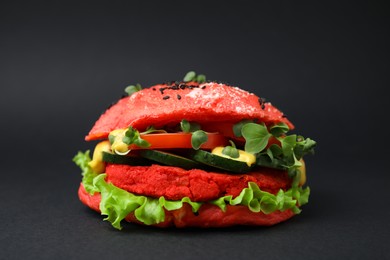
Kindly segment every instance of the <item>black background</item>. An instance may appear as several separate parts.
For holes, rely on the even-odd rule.
[[[388,194],[389,177],[388,162],[388,95],[385,88],[389,86],[389,7],[376,2],[355,4],[308,4],[278,1],[270,3],[242,1],[231,2],[225,1],[133,1],[79,2],[59,1],[22,3],[18,1],[0,3],[0,105],[2,146],[1,153],[0,210],[0,259],[102,258],[163,259],[210,259],[259,257],[269,259],[328,258],[379,259],[390,258],[386,242],[390,241]],[[94,143],[84,143],[84,137],[100,114],[111,103],[119,98],[127,85],[138,83],[146,86],[171,80],[180,80],[189,69],[205,74],[208,79],[225,81],[265,97],[284,112],[296,126],[296,132],[314,139],[319,143],[315,155],[307,158],[309,184],[312,191],[310,202],[299,216],[274,227],[238,227],[206,230],[186,229],[159,229],[126,224],[121,232],[116,231],[96,213],[86,208],[78,200],[77,189],[81,179],[78,168],[70,161],[77,151],[93,148]]]

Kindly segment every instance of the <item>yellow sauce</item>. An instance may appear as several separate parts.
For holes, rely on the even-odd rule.
[[[305,163],[303,159],[300,160],[300,161],[302,165],[301,165],[299,169],[300,173],[300,177],[299,186],[303,186],[306,182],[306,168]]]
[[[252,154],[251,154],[239,149],[237,149],[239,153],[239,157],[237,158],[233,158],[229,156],[222,153],[222,149],[223,151],[224,147],[215,147],[212,151],[211,153],[216,155],[234,160],[243,162],[247,163],[248,166],[250,166],[256,162],[256,157]]]
[[[110,145],[109,141],[103,141],[99,143],[98,143],[95,148],[93,154],[92,160],[89,163],[89,165],[94,172],[97,173],[101,173],[105,172],[105,164],[102,157],[103,157],[102,152],[110,152]]]

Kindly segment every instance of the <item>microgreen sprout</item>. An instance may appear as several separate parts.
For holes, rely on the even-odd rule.
[[[202,74],[197,75],[196,72],[192,71],[189,71],[185,76],[183,80],[184,82],[188,82],[192,81],[200,83],[204,83],[206,80],[206,76]]]
[[[198,150],[203,143],[207,142],[208,138],[207,133],[202,130],[200,130],[201,128],[199,124],[195,122],[190,122],[184,119],[180,122],[180,127],[183,132],[186,133],[192,133],[191,140],[191,142],[193,149]]]
[[[145,131],[140,134],[144,134],[157,133],[167,133],[167,131],[163,129],[157,129],[153,126],[149,126]]]
[[[229,140],[229,141],[231,145],[232,146],[227,146],[223,148],[222,153],[223,154],[228,156],[232,158],[239,158],[240,155],[239,154],[238,150],[237,150],[235,145],[233,141]]]
[[[245,139],[246,140],[245,147],[245,151],[249,153],[255,154],[260,152],[265,148],[268,143],[269,138],[272,136],[268,131],[266,126],[264,125],[257,124],[253,123],[248,123],[244,125],[243,124],[241,131],[242,135]]]
[[[181,129],[184,133],[188,133],[193,132],[201,129],[199,124],[194,122],[190,122],[184,119],[180,122],[180,125]]]
[[[136,92],[140,91],[142,88],[140,84],[138,83],[135,85],[130,85],[125,88],[125,92],[130,96]]]
[[[290,128],[285,123],[280,123],[270,127],[269,130],[264,124],[257,124],[247,120],[240,122],[233,126],[234,134],[238,137],[242,136],[245,140],[245,151],[256,155],[256,164],[259,166],[269,167],[279,169],[287,170],[290,177],[295,179],[299,177],[299,169],[302,164],[300,160],[305,154],[314,153],[315,141],[309,138],[305,139],[303,136],[295,135],[286,135]],[[271,137],[275,138],[280,144],[271,144],[268,148],[267,146]]]
[[[201,130],[196,130],[198,131],[193,132],[191,138],[191,142],[193,149],[198,150],[201,146],[203,144],[207,142],[208,138],[208,137],[205,131]]]
[[[133,144],[134,144],[142,148],[146,148],[150,146],[150,143],[140,137],[140,133],[135,129],[134,129],[131,125],[125,133],[125,135],[122,139],[123,142],[128,145]]]

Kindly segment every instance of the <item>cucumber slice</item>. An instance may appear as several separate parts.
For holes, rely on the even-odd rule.
[[[200,169],[204,168],[203,165],[193,160],[174,154],[166,152],[155,150],[140,150],[139,152],[140,156],[141,156],[150,160],[152,160],[162,164],[171,166],[175,166],[188,170],[196,168]]]
[[[126,156],[114,154],[113,153],[103,152],[103,161],[106,162],[114,164],[121,164],[135,166],[148,166],[152,164],[152,162],[144,158],[140,157],[130,156]]]
[[[246,173],[250,171],[252,167],[249,167],[246,162],[242,162],[219,156],[203,150],[199,150],[195,151],[196,150],[188,152],[188,157],[196,161],[212,167],[235,173]]]

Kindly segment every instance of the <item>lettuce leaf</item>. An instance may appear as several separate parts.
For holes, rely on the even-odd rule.
[[[81,175],[83,176],[82,182],[86,191],[90,194],[92,195],[96,192],[100,192],[99,191],[93,184],[93,180],[98,174],[94,172],[93,171],[89,165],[90,160],[91,162],[90,151],[88,150],[84,152],[84,153],[80,151],[74,156],[73,161],[82,171]]]
[[[262,212],[268,214],[278,210],[283,211],[290,209],[296,214],[300,213],[300,209],[298,208],[297,203],[300,205],[306,204],[308,202],[308,198],[310,191],[309,187],[302,189],[302,187],[293,188],[286,191],[281,190],[275,195],[268,192],[263,191],[253,182],[248,182],[248,188],[243,189],[239,195],[233,199],[232,195],[225,196],[209,202],[219,207],[224,211],[226,210],[226,205],[242,205],[246,206],[253,212]]]
[[[310,192],[309,187],[305,188],[294,186],[287,191],[280,190],[276,195],[263,191],[253,182],[248,182],[248,188],[243,189],[239,195],[234,198],[230,195],[206,202],[193,202],[187,196],[178,201],[171,201],[167,200],[163,197],[155,198],[133,194],[117,187],[112,184],[105,181],[106,174],[98,174],[93,172],[88,163],[91,159],[89,155],[89,150],[84,153],[80,152],[74,157],[73,161],[81,168],[83,177],[82,183],[85,189],[91,194],[99,191],[101,195],[101,201],[100,206],[101,214],[107,216],[104,220],[108,221],[117,229],[121,229],[121,221],[129,214],[133,212],[137,220],[147,225],[159,224],[165,220],[165,213],[164,209],[170,211],[180,209],[185,202],[190,205],[193,212],[197,212],[203,204],[210,203],[219,207],[222,211],[226,211],[226,205],[238,205],[247,206],[252,212],[261,212],[268,214],[278,210],[282,211],[290,209],[296,214],[299,214],[301,210],[297,207],[307,203]]]

